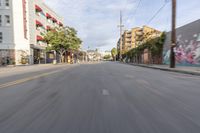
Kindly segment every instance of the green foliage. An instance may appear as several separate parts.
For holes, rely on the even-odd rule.
[[[111,55],[106,55],[105,54],[104,59],[107,60],[111,59]]]
[[[45,43],[46,41],[48,45],[47,50],[48,51],[53,50],[57,51],[60,55],[63,55],[64,52],[70,49],[71,50],[77,50],[79,49],[82,42],[80,38],[77,37],[77,32],[74,28],[70,27],[65,27],[61,28],[56,28],[47,32],[44,36]]]
[[[112,56],[114,56],[114,58],[117,54],[117,49],[115,48],[114,47],[111,51]]]
[[[77,32],[74,28],[70,27],[66,27],[66,34],[67,36],[66,37],[69,47],[70,50],[76,50],[80,49],[80,46],[82,42],[80,38],[77,37]]]

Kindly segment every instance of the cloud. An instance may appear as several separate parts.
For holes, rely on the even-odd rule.
[[[119,29],[117,26],[119,23],[119,11],[122,10],[123,12],[123,21],[126,29],[131,28],[137,26],[141,26],[145,25],[155,12],[160,8],[164,1],[159,1],[155,0],[149,1],[142,1],[138,9],[136,14],[133,14],[138,3],[138,0],[103,0],[105,1],[99,0],[45,0],[45,3],[58,12],[62,16],[63,16],[65,20],[65,24],[73,27],[77,29],[79,35],[83,41],[83,48],[87,49],[89,45],[92,49],[98,48],[104,50],[110,49],[116,46],[117,41],[119,37]],[[200,18],[198,4],[199,0],[193,0],[193,2],[185,0],[178,0],[178,25],[184,24],[189,21],[195,20],[195,18]],[[150,24],[150,26],[154,27],[160,30],[169,30],[170,28],[171,16],[170,12],[171,8],[169,3],[157,17]]]
[[[78,31],[80,37],[82,38],[84,46],[82,47],[86,48],[89,46],[94,49],[97,47],[100,49],[106,46],[108,46],[111,48],[116,46],[116,42],[119,35],[119,30],[117,26],[119,22],[119,11],[124,9],[125,7],[127,11],[132,10],[135,8],[135,3],[130,1],[131,0],[114,0],[116,1],[110,0],[103,1],[101,0],[49,0],[45,0],[45,3],[51,7],[55,10],[62,16],[65,18],[65,24],[71,26],[75,27]]]

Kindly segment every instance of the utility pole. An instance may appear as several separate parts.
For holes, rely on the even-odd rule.
[[[176,46],[176,0],[172,0],[172,26],[171,41],[171,47],[170,62],[170,68],[175,68],[176,66],[175,53],[174,49]]]
[[[120,46],[119,55],[120,53],[119,57],[120,61],[122,60],[122,29],[124,26],[122,23],[122,11],[120,11],[120,25],[117,26],[120,28]]]

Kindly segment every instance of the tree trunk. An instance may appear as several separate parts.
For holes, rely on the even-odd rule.
[[[63,54],[61,54],[60,57],[60,63],[64,63],[64,58],[65,58]]]
[[[61,51],[59,52],[60,56],[60,63],[64,63],[64,55],[65,51]]]

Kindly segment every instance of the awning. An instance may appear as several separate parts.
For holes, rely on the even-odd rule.
[[[53,23],[54,22],[56,22],[58,21],[54,18],[52,18]]]
[[[48,18],[52,18],[52,16],[50,14],[46,13],[46,17]]]
[[[48,30],[51,30],[51,27],[50,26],[46,26],[47,31]]]
[[[45,50],[46,48],[46,47],[38,45],[31,44],[30,46],[32,49]]]
[[[44,39],[44,38],[38,35],[37,36],[37,41],[43,41]]]
[[[64,26],[63,25],[60,21],[59,24],[60,26]]]
[[[37,11],[41,12],[42,11],[42,7],[41,9],[38,5],[35,5],[35,7],[36,11]]]
[[[40,21],[36,20],[36,25],[39,26],[43,26],[43,25]]]

